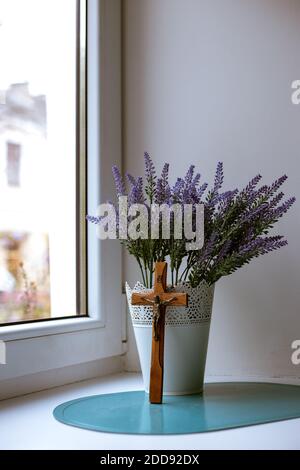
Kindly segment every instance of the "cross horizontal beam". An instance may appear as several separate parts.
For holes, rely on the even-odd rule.
[[[185,293],[160,293],[159,296],[161,303],[167,302],[168,306],[188,306],[188,295]],[[133,291],[131,299],[131,305],[142,306],[153,305],[157,294],[153,292],[139,293],[134,293]]]

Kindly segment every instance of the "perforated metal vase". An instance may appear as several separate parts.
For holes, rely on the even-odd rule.
[[[214,286],[208,286],[207,282],[202,282],[198,287],[193,288],[187,283],[182,283],[169,290],[173,292],[186,292],[189,296],[189,307],[168,307],[166,315],[164,377],[164,395],[177,395],[202,393],[209,334],[214,294]],[[131,292],[142,292],[147,293],[148,290],[139,281],[132,290],[126,282],[126,293],[137,345],[146,393],[149,389],[152,333],[152,308],[147,306],[131,306]]]

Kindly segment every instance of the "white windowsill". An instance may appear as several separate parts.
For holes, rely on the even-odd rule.
[[[143,435],[132,435],[97,432],[68,426],[56,421],[52,415],[52,410],[63,402],[84,396],[140,390],[143,388],[142,379],[139,374],[119,374],[98,378],[48,390],[1,402],[0,407],[0,432],[1,438],[0,449],[24,450],[60,450],[73,450],[78,448],[85,450],[105,450],[154,449],[215,450],[219,449],[228,450],[255,450],[259,449],[264,450],[295,450],[300,448],[299,440],[300,424],[300,419],[291,420],[234,429],[199,434],[147,436]],[[28,423],[30,419],[30,432],[28,432]],[[43,430],[41,433],[41,423],[43,423]]]
[[[5,341],[12,341],[45,336],[61,334],[78,331],[101,328],[106,327],[104,323],[98,319],[86,317],[79,317],[77,318],[69,318],[40,322],[24,324],[19,324],[0,327],[0,340]]]

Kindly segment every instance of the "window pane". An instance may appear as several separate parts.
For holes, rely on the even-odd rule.
[[[77,15],[76,0],[0,0],[0,324],[72,315],[76,315],[76,193],[76,47]]]

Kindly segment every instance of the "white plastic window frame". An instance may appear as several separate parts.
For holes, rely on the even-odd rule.
[[[95,227],[89,225],[87,234],[88,246],[88,316],[69,319],[61,319],[43,322],[6,326],[0,329],[0,340],[5,341],[7,360],[6,366],[0,366],[0,381],[38,372],[91,361],[122,354],[122,323],[123,319],[122,304],[122,262],[121,249],[117,241],[99,241],[96,236]],[[88,98],[87,113],[88,164],[87,173],[88,195],[88,213],[94,213],[98,204],[113,197],[113,190],[111,182],[111,165],[121,163],[121,2],[117,0],[88,0],[87,64],[88,68],[87,93]]]

